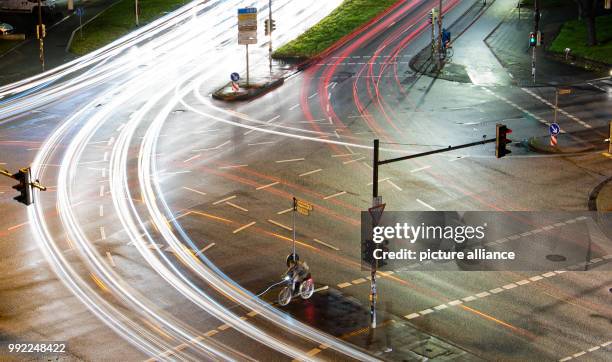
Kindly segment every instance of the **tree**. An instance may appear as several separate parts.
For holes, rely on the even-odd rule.
[[[596,12],[596,6],[597,0],[575,0],[578,5],[579,15],[579,19],[585,18],[587,29],[587,42],[588,46],[592,46],[597,45],[596,28],[595,22]]]

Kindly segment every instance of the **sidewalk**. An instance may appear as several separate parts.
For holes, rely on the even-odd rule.
[[[487,2],[486,8],[483,13],[482,3],[478,2],[455,23],[447,27],[452,34],[454,55],[450,61],[445,64],[443,69],[439,73],[427,65],[425,59],[430,56],[430,49],[424,49],[411,61],[411,66],[419,71],[434,77],[447,80],[482,85],[511,85],[513,81],[506,71],[483,41],[485,37],[494,30],[503,18],[516,4],[515,0],[496,0]]]
[[[39,44],[36,38],[28,38],[17,47],[6,53],[0,55],[0,85],[4,85],[32,76],[41,72],[41,66],[39,60]],[[79,26],[79,19],[75,14],[71,14],[51,27],[47,28],[47,36],[44,41],[45,47],[45,55],[46,71],[78,57],[65,51],[66,46],[73,30]],[[117,0],[77,0],[75,3],[75,9],[82,6],[85,10],[85,15],[83,18],[83,23],[103,10]],[[68,14],[64,4],[62,4],[63,8],[59,10],[66,14]]]
[[[515,5],[505,13],[503,19],[485,40],[491,51],[519,86],[533,86],[534,82],[531,73],[532,51],[528,44],[528,37],[533,28],[534,11],[530,9],[521,8],[519,17],[519,9],[515,7],[517,1],[508,1]],[[542,31],[543,46],[538,48],[536,54],[536,80],[535,85],[543,85],[560,84],[597,78],[602,75],[593,72],[589,72],[582,68],[572,66],[555,60],[546,54],[545,49],[552,41],[558,32],[563,22],[575,18],[575,12],[568,11],[575,8],[576,4],[572,3],[567,7],[543,10],[541,23]]]

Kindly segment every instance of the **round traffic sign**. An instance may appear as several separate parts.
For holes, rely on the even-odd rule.
[[[233,72],[230,77],[232,81],[236,82],[239,81],[240,77],[240,76],[237,72]]]
[[[549,127],[549,133],[552,135],[558,135],[560,132],[560,126],[556,123],[552,123]]]

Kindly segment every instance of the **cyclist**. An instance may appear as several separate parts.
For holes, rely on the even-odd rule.
[[[443,28],[442,33],[442,42],[444,49],[447,49],[451,47],[451,32],[449,31],[445,28]]]
[[[292,289],[295,290],[297,284],[299,284],[309,277],[309,268],[307,264],[303,262],[298,259],[297,261],[290,257],[287,261],[288,269],[286,274],[292,282]]]

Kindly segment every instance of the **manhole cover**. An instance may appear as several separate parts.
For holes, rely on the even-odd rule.
[[[553,255],[547,255],[546,258],[547,259],[554,262],[559,262],[566,261],[567,259],[567,258],[561,255],[551,254]]]
[[[413,353],[414,352],[425,357],[429,358],[429,359],[437,357],[447,353],[448,350],[428,340],[427,342],[413,349]]]

